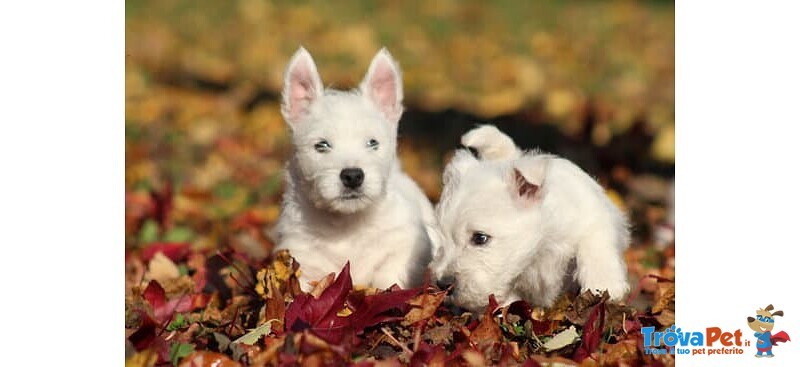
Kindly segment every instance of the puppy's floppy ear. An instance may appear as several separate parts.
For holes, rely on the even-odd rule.
[[[371,100],[391,123],[397,123],[403,111],[402,101],[403,97],[403,90],[401,72],[398,65],[386,48],[382,48],[373,58],[364,79],[361,83],[359,88],[364,95]]]
[[[307,111],[312,102],[323,94],[323,86],[315,64],[310,54],[301,46],[291,58],[284,74],[284,84],[282,94],[282,100],[281,111],[288,124],[293,128],[300,119]]]
[[[781,310],[777,311],[776,311],[772,313],[772,316],[784,316],[784,315],[783,311],[779,311]]]
[[[480,159],[487,160],[500,160],[517,158],[520,153],[512,139],[493,125],[482,125],[465,133],[461,138],[461,144],[466,147],[473,149],[477,152]]]
[[[527,206],[535,203],[542,194],[541,190],[547,170],[548,160],[543,157],[524,157],[513,162],[509,181],[512,195],[521,201]]]

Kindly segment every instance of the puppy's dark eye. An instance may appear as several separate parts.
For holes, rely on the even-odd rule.
[[[314,145],[314,147],[317,152],[324,153],[330,151],[331,147],[330,143],[326,140],[322,140],[320,141]]]
[[[367,147],[373,149],[373,150],[377,150],[379,143],[378,141],[374,139],[370,139],[367,143]]]
[[[471,238],[471,242],[473,245],[480,246],[486,245],[491,239],[491,236],[485,233],[478,231],[475,232],[474,231]]]

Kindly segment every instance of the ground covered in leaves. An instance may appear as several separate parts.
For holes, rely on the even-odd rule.
[[[641,326],[669,327],[674,319],[674,231],[670,182],[674,172],[674,36],[672,4],[660,2],[406,2],[379,6],[361,1],[272,3],[259,0],[220,2],[202,0],[126,1],[126,130],[125,337],[127,366],[424,365],[525,365],[530,366],[675,365],[670,355],[643,355]],[[592,294],[566,294],[549,310],[518,302],[500,309],[493,302],[478,316],[445,305],[442,291],[428,285],[415,289],[368,289],[350,282],[348,268],[319,282],[311,294],[300,292],[296,274],[303,269],[286,253],[273,253],[272,227],[277,219],[282,189],[282,165],[290,149],[277,98],[284,64],[300,43],[313,53],[325,84],[345,89],[356,85],[373,54],[385,44],[403,67],[407,111],[401,122],[400,155],[404,168],[435,203],[440,192],[442,167],[463,132],[478,122],[494,122],[527,148],[536,145],[574,160],[593,174],[631,218],[634,242],[625,254],[632,286],[631,297],[620,304]]]
[[[255,261],[232,251],[217,251],[210,255],[194,251],[187,242],[155,242],[127,256],[126,331],[129,366],[175,365],[179,366],[356,365],[366,366],[525,365],[595,366],[602,365],[674,365],[669,355],[649,356],[643,355],[641,326],[668,327],[674,320],[674,281],[654,276],[654,305],[643,311],[588,292],[578,295],[565,294],[552,308],[544,309],[519,301],[500,308],[492,296],[482,315],[473,315],[443,304],[446,292],[426,285],[415,289],[387,289],[353,288],[348,265],[335,278],[333,273],[318,282],[310,293],[301,292],[297,277],[300,268],[287,251],[281,251],[262,261]]]

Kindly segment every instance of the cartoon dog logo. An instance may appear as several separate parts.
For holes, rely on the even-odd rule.
[[[748,325],[755,333],[757,340],[756,348],[758,352],[755,356],[759,358],[766,357],[770,358],[774,356],[772,349],[777,343],[790,341],[789,335],[783,331],[773,334],[772,333],[774,326],[774,316],[784,316],[783,311],[777,311],[771,312],[774,308],[771,303],[766,308],[760,309],[756,311],[756,317],[747,317]]]

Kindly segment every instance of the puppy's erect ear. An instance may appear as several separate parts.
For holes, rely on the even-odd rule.
[[[286,69],[284,76],[284,84],[282,94],[282,102],[281,111],[288,124],[293,128],[304,114],[306,113],[311,103],[323,94],[323,86],[315,64],[310,54],[301,46],[291,58]]]
[[[548,163],[547,159],[543,157],[523,157],[512,164],[510,179],[510,187],[512,191],[512,195],[522,201],[526,206],[531,205],[536,202],[541,195],[541,188],[543,184],[547,169]]]
[[[403,97],[403,92],[402,79],[400,69],[396,62],[384,47],[374,56],[366,75],[360,86],[361,92],[372,101],[390,122],[394,123],[398,122],[403,111],[402,101]]]
[[[482,125],[465,133],[461,138],[461,144],[471,149],[477,151],[479,158],[485,160],[500,160],[517,158],[520,154],[520,152],[511,138],[492,125]]]

